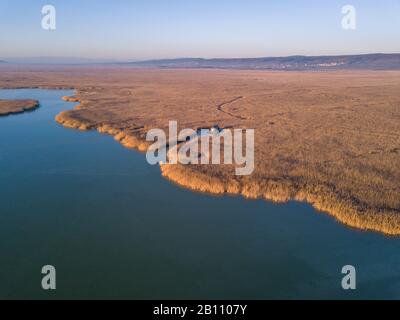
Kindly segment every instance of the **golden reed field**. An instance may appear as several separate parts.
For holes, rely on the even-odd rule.
[[[218,194],[231,193],[254,199],[259,198],[280,202],[295,200],[308,202],[321,211],[331,214],[338,220],[355,228],[377,231],[391,235],[400,235],[400,71],[275,72],[271,71],[139,69],[124,67],[94,68],[64,67],[50,68],[30,67],[28,71],[22,68],[2,67],[0,74],[0,88],[76,88],[76,95],[64,99],[81,103],[75,110],[61,112],[55,119],[64,126],[84,130],[94,129],[112,135],[125,146],[145,151],[148,146],[144,138],[150,128],[163,128],[167,131],[169,120],[177,120],[180,128],[201,128],[213,126],[255,129],[255,170],[251,176],[234,176],[234,167],[227,165],[162,165],[162,175],[178,184],[195,190]]]
[[[4,100],[0,99],[0,116],[4,116],[14,114],[22,113],[27,111],[31,111],[37,108],[39,105],[38,101],[32,100]]]

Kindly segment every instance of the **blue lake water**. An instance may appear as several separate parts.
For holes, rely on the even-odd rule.
[[[0,99],[38,99],[41,105],[38,111],[0,118],[0,299],[99,298],[154,299],[223,299],[338,298],[343,299],[366,298],[400,298],[400,239],[369,232],[362,232],[343,226],[327,215],[318,213],[308,205],[300,203],[274,204],[263,201],[252,201],[237,197],[216,197],[195,193],[178,187],[161,178],[159,168],[148,165],[144,155],[124,148],[111,137],[94,132],[82,132],[63,128],[54,121],[55,115],[75,105],[61,100],[61,96],[73,93],[69,91],[25,90],[0,90]],[[57,290],[45,292],[41,287],[41,268],[45,265],[55,265],[57,272]],[[349,264],[357,268],[357,291],[344,291],[341,287],[342,267]]]

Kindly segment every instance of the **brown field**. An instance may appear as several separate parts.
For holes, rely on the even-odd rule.
[[[38,101],[32,100],[0,100],[0,116],[4,116],[14,114],[22,113],[26,111],[30,111],[36,109],[39,105]]]
[[[255,129],[255,171],[250,177],[235,177],[232,166],[218,165],[200,166],[162,165],[163,176],[185,187],[206,192],[240,194],[249,198],[261,198],[281,202],[293,199],[310,203],[316,208],[332,215],[347,225],[366,230],[373,230],[393,235],[400,235],[400,71],[284,72],[217,70],[169,70],[117,68],[59,68],[52,70],[31,67],[29,71],[7,67],[0,71],[0,88],[29,87],[58,88],[76,88],[76,96],[68,99],[81,102],[75,110],[62,112],[56,120],[65,126],[85,130],[94,129],[114,135],[125,146],[145,151],[148,145],[145,141],[145,133],[152,128],[168,128],[168,120],[177,120],[181,128],[197,128],[213,126]]]

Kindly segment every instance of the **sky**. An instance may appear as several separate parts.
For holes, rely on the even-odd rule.
[[[299,55],[359,54],[380,52],[389,53],[400,52],[400,0],[318,0],[138,0],[0,0],[0,58],[11,57],[74,57],[100,59],[133,60],[191,57],[215,58],[256,57]],[[53,5],[56,9],[56,30],[49,31],[42,28],[42,9],[43,5]],[[343,16],[342,7],[349,4],[356,8],[356,30],[344,30],[341,23]]]

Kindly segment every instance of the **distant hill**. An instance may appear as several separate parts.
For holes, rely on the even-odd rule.
[[[250,58],[226,58],[214,59],[192,58],[167,59],[129,62],[130,61],[117,61],[109,59],[96,59],[82,58],[60,57],[47,57],[3,58],[0,63],[17,64],[40,64],[63,65],[110,65],[129,66],[159,68],[199,68],[240,69],[267,70],[282,70],[295,71],[318,70],[400,70],[400,53],[398,54],[375,54],[353,55],[327,56],[301,56]]]
[[[170,59],[122,63],[124,65],[132,65],[140,67],[177,68],[213,68],[236,69],[256,69],[279,70],[344,70],[348,69],[391,70],[400,70],[400,54],[366,54],[364,55],[323,56],[293,56],[283,57],[249,58],[227,59],[212,59],[192,58]]]

